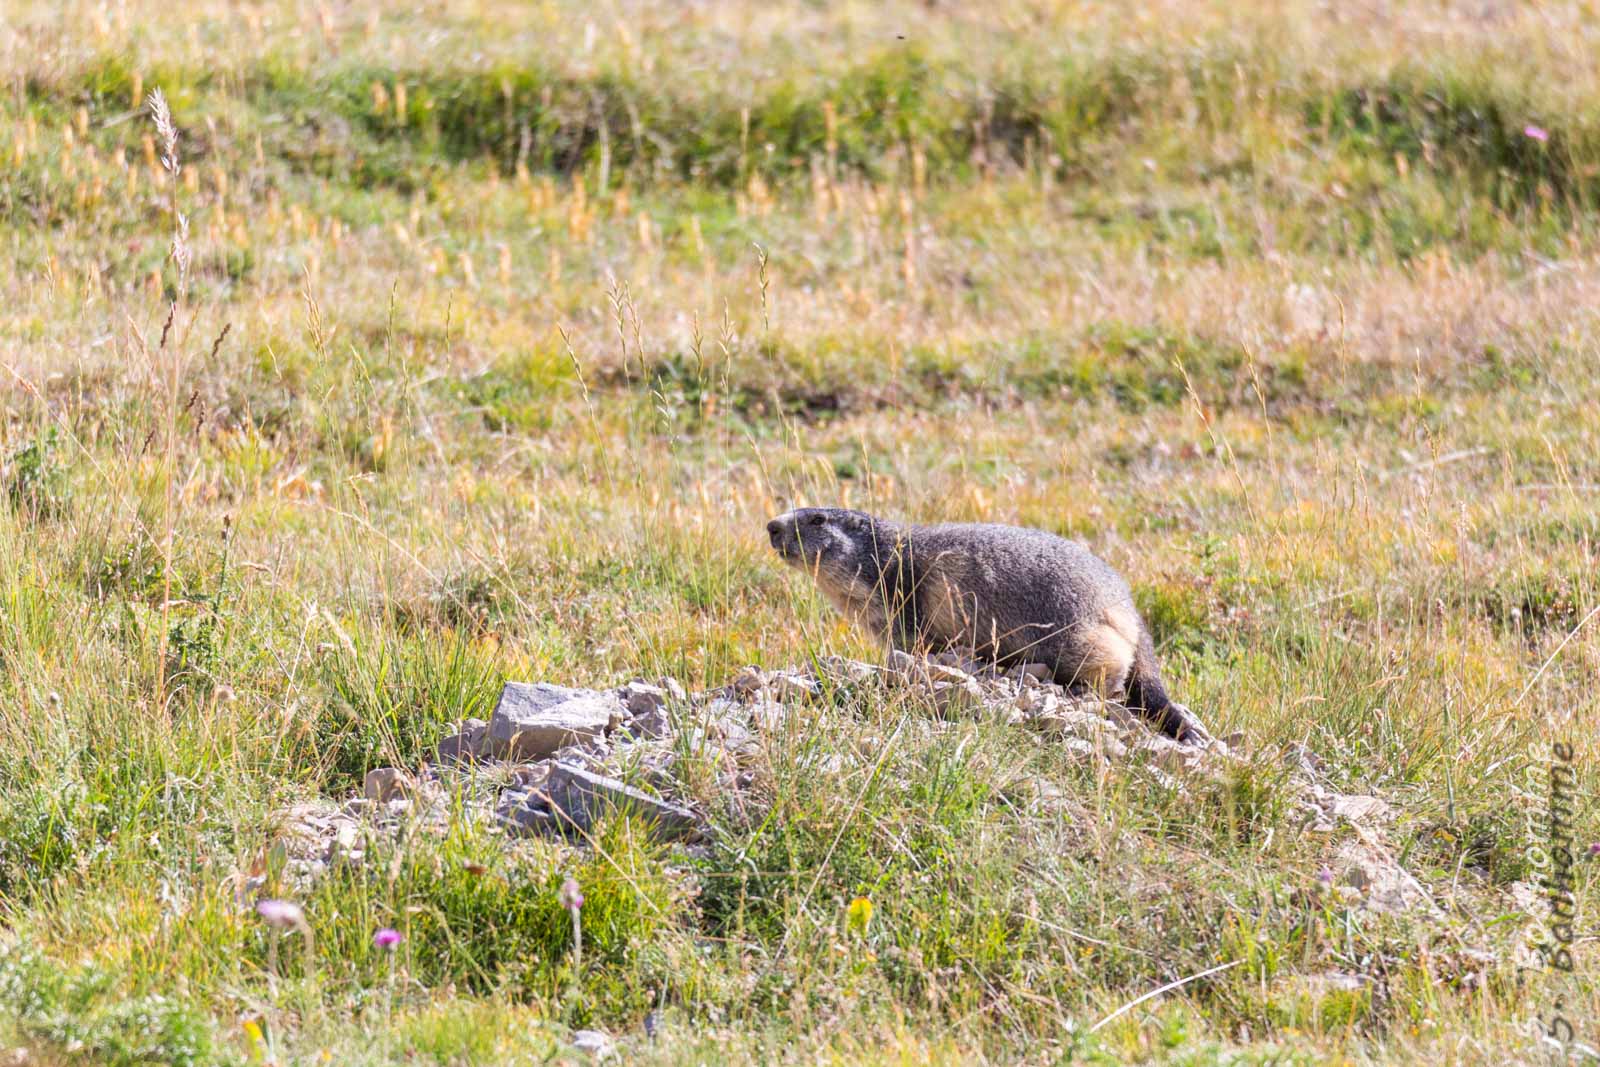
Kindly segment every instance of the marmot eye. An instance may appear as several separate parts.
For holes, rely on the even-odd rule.
[[[821,526],[825,524],[826,518],[821,515],[816,515],[811,518],[808,524],[812,526]]]

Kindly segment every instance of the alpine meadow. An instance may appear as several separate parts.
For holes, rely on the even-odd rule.
[[[0,0],[0,1014],[0,1066],[207,1064],[1537,1064],[1600,1061],[1600,9],[1590,0],[420,0]],[[768,544],[768,521],[807,506],[856,509],[904,523],[1007,523],[1080,540],[1127,581],[1171,692],[1215,741],[1185,745],[1039,669],[886,649]]]

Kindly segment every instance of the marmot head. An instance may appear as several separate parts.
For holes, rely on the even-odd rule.
[[[801,508],[776,517],[766,525],[771,545],[787,563],[813,574],[825,588],[831,587],[840,592],[855,592],[862,583],[869,590],[876,581],[880,570],[879,554],[892,549],[893,539],[880,530],[878,520],[863,512],[836,508]]]

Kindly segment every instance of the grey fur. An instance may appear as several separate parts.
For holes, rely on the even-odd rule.
[[[1074,689],[1092,688],[1121,699],[1169,735],[1185,741],[1206,741],[1204,728],[1187,708],[1171,700],[1162,683],[1152,640],[1122,576],[1083,545],[1036,529],[990,524],[905,525],[846,509],[803,507],[768,522],[769,540],[785,561],[811,574],[836,608],[897,649],[920,652],[961,651],[1003,666],[1028,662],[1049,664],[1057,682]]]

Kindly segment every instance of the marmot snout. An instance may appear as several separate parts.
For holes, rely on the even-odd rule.
[[[766,525],[771,545],[786,562],[811,574],[834,607],[892,646],[909,652],[961,651],[1002,666],[1035,661],[1051,666],[1058,684],[1120,698],[1169,735],[1183,741],[1204,741],[1208,735],[1189,709],[1169,699],[1161,680],[1151,637],[1120,574],[1082,545],[1039,530],[991,524],[903,525],[848,509],[802,508],[777,517]]]

